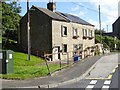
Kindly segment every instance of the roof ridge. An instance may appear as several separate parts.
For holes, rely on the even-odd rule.
[[[61,12],[54,12],[57,14],[70,21],[71,23],[72,20],[68,18],[61,14]]]
[[[55,11],[57,12],[53,12],[45,8],[43,8],[36,6],[32,6],[34,7],[41,11],[45,14],[52,18],[53,19],[63,21],[76,23],[84,25],[95,26],[91,24],[83,19],[82,19],[79,17],[71,14],[59,12]]]

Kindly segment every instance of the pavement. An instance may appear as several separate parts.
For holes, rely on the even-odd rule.
[[[61,85],[64,85],[70,83],[76,82],[82,79],[86,76],[89,76],[86,78],[93,78],[93,76],[97,78],[103,77],[101,78],[103,78],[107,77],[110,73],[110,70],[114,68],[114,66],[118,64],[118,62],[116,60],[118,56],[118,54],[112,54],[114,53],[110,54],[102,56],[102,55],[100,56],[90,57],[83,60],[81,60],[77,62],[71,66],[56,73],[52,74],[52,76],[49,76],[37,78],[25,80],[8,80],[2,79],[2,88],[39,88],[37,87],[42,88],[50,88],[57,87]],[[101,72],[101,74],[99,73],[96,74],[96,69],[97,70],[98,70],[97,72]],[[106,68],[106,71],[103,71],[102,68]],[[112,59],[107,59],[109,57]],[[110,64],[105,64],[108,62]],[[103,75],[103,76],[100,75],[104,74]],[[104,73],[105,72],[107,73]]]
[[[96,78],[102,79],[103,78],[107,78],[108,76],[111,72],[116,66],[118,63],[118,54],[112,54],[114,55],[109,55],[109,57],[107,56],[105,56],[99,59],[99,60],[91,71],[90,71],[88,76],[86,77],[89,78],[94,78],[98,79]],[[96,73],[97,70],[98,73]]]

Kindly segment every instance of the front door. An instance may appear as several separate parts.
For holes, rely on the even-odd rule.
[[[54,54],[54,60],[59,60],[60,58],[60,53],[59,55],[60,47],[55,47],[53,52]]]

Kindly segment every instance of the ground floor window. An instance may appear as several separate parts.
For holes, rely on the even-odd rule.
[[[63,50],[62,48],[63,52],[67,52],[67,44],[63,44]]]

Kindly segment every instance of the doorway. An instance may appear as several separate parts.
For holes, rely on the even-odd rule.
[[[59,54],[60,50],[60,47],[58,46],[56,47],[55,47],[53,51],[54,55],[54,59],[57,60],[61,59],[60,58],[60,52]]]

